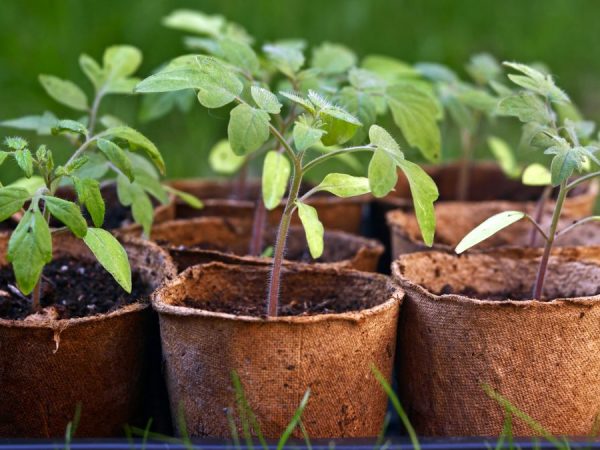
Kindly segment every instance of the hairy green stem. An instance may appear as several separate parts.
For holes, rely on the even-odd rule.
[[[538,269],[536,280],[533,292],[533,299],[541,299],[542,294],[547,271],[548,263],[553,244],[556,236],[556,233],[563,205],[568,191],[567,186],[567,182],[566,180],[561,183],[559,192],[552,218],[543,253]]]
[[[87,140],[90,140],[93,135],[96,123],[97,116],[100,104],[102,99],[104,95],[104,92],[101,88],[97,93],[94,99],[92,106],[90,110],[88,125],[88,131]]]
[[[552,186],[546,186],[543,191],[541,196],[537,203],[535,213],[533,218],[535,222],[539,224],[542,219],[545,205],[553,190]],[[531,230],[530,235],[529,246],[532,247],[536,246],[537,238],[536,227],[534,226]]]
[[[302,176],[302,170],[298,171],[294,168],[291,183],[291,187],[283,213],[278,231],[274,253],[268,292],[267,312],[270,317],[276,317],[278,312],[281,278],[281,272],[289,227],[291,222],[292,215],[295,209],[295,203],[298,197]]]
[[[588,216],[588,217],[578,220],[574,222],[570,225],[566,227],[562,230],[558,232],[556,236],[561,236],[571,231],[578,226],[583,225],[583,224],[595,221],[600,221],[600,216]]]
[[[332,151],[313,159],[306,164],[303,168],[304,174],[316,166],[334,157],[344,154],[365,151],[373,151],[376,147],[372,145],[366,145],[364,146],[349,147],[337,150]]]
[[[581,184],[592,179],[600,176],[600,171],[596,171],[598,172],[594,172],[584,175],[568,184],[566,187],[567,191],[571,190],[580,184]]]

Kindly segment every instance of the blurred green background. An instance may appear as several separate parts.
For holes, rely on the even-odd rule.
[[[597,22],[600,15],[600,1],[593,0],[266,0],[0,0],[0,120],[52,110],[63,117],[73,117],[71,112],[48,98],[36,80],[39,73],[47,73],[70,79],[85,87],[90,88],[77,63],[78,54],[85,52],[99,59],[107,45],[126,43],[138,46],[144,52],[144,62],[139,75],[143,76],[167,59],[184,52],[181,33],[161,26],[161,18],[175,8],[193,8],[209,13],[219,13],[243,25],[260,43],[272,39],[300,37],[313,44],[326,40],[346,44],[362,56],[372,53],[387,54],[409,62],[436,61],[448,64],[459,71],[473,52],[488,51],[500,58],[526,62],[543,61],[552,69],[559,85],[565,88],[589,118],[600,120],[600,35]],[[139,98],[107,99],[102,110],[121,116],[145,133],[159,146],[167,161],[169,178],[210,174],[205,155],[207,151],[226,131],[226,111],[207,112],[197,105],[187,117],[176,111],[159,122],[140,124],[136,117]],[[62,140],[49,139],[55,148],[65,145]],[[11,134],[11,130],[1,129],[0,136]],[[40,142],[37,136],[26,136],[34,142]]]

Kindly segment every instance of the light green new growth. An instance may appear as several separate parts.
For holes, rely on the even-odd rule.
[[[209,157],[213,164],[230,173],[241,166],[239,158],[248,158],[265,153],[262,176],[262,194],[266,209],[271,210],[279,206],[287,193],[276,245],[268,297],[268,314],[277,315],[281,270],[287,235],[292,215],[297,211],[304,227],[311,254],[316,259],[323,253],[323,228],[316,210],[306,202],[315,193],[325,191],[343,197],[372,193],[379,197],[386,195],[395,187],[399,169],[408,178],[424,240],[431,246],[435,225],[433,204],[438,195],[435,185],[422,169],[406,160],[400,147],[388,132],[375,124],[376,117],[390,111],[409,144],[416,146],[431,160],[439,158],[438,106],[433,96],[419,83],[404,79],[386,79],[374,71],[356,66],[357,58],[350,49],[327,42],[313,51],[309,67],[305,68],[304,43],[296,41],[281,41],[265,45],[260,56],[252,49],[248,35],[240,28],[217,18],[189,11],[176,11],[164,20],[169,26],[201,34],[205,37],[188,39],[187,43],[207,54],[186,55],[175,59],[158,72],[136,85],[136,92],[166,95],[183,90],[192,90],[202,105],[210,109],[231,105],[228,129],[228,146],[221,141]],[[358,152],[373,153],[366,178],[331,172],[314,188],[300,196],[301,182],[309,171],[327,161]]]

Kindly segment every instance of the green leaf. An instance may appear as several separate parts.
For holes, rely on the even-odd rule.
[[[90,56],[86,54],[81,54],[79,58],[79,64],[81,69],[93,85],[97,91],[103,85],[105,75],[103,70],[95,59]]]
[[[31,196],[30,192],[24,188],[13,186],[0,187],[0,222],[1,222],[7,219],[17,212],[20,211],[25,203]]]
[[[83,136],[87,136],[88,132],[87,128],[81,123],[73,120],[65,119],[67,120],[61,120],[56,123],[52,128],[52,134],[56,135],[61,133],[68,132],[78,134]]]
[[[370,189],[369,179],[365,177],[357,177],[345,174],[337,173],[331,173],[326,175],[322,182],[313,189],[316,191],[326,191],[343,198],[357,196],[369,193]]]
[[[434,203],[439,196],[438,190],[434,182],[428,174],[421,168],[421,167],[404,159],[396,162],[408,180],[411,192],[413,202],[413,206],[422,235],[424,243],[429,246],[432,245],[435,232],[435,225],[436,221],[435,216]]]
[[[141,225],[145,236],[149,236],[154,218],[154,211],[152,203],[149,197],[146,193],[143,187],[136,182],[130,183],[126,177],[119,175],[117,178],[117,192],[119,200],[124,206],[131,206],[132,215],[135,222]]]
[[[25,149],[28,145],[28,141],[23,138],[19,136],[15,136],[11,137],[6,137],[4,141],[4,144],[9,148],[15,151],[21,150]]]
[[[39,176],[33,176],[30,178],[20,178],[11,183],[9,187],[17,187],[22,188],[28,191],[30,196],[34,196],[39,189],[46,186],[45,182],[43,178]]]
[[[139,114],[140,121],[147,122],[160,118],[164,116],[173,110],[178,109],[183,112],[189,112],[196,96],[192,89],[161,93],[145,95],[143,96]]]
[[[220,174],[232,174],[238,171],[239,168],[243,165],[247,158],[244,156],[239,156],[234,153],[227,139],[223,139],[216,144],[210,151],[209,156],[209,162],[211,169]]]
[[[252,48],[246,43],[240,40],[229,37],[224,37],[219,40],[219,45],[221,54],[225,60],[229,62],[235,66],[243,69],[250,73],[254,73],[258,71],[259,67],[258,57]]]
[[[25,148],[20,150],[16,150],[13,154],[18,165],[23,171],[28,178],[33,175],[33,160],[32,155],[29,149]]]
[[[114,81],[125,78],[133,74],[139,67],[142,61],[142,55],[139,49],[135,47],[127,45],[118,45],[109,47],[104,51],[103,58],[104,73],[108,89],[111,90],[111,85]]]
[[[366,69],[358,68],[352,68],[349,73],[348,80],[351,85],[357,89],[364,90],[374,90],[381,91],[385,88],[386,84],[385,80],[381,77],[375,72]]]
[[[386,56],[378,55],[370,55],[363,59],[361,66],[375,73],[385,81],[388,83],[393,83],[403,79],[416,77],[420,74],[410,65],[397,59]]]
[[[325,107],[319,111],[319,117],[322,122],[322,127],[326,134],[322,136],[321,140],[323,144],[327,146],[345,143],[351,139],[362,125],[360,121],[341,107],[324,105]],[[315,102],[313,95],[312,101]]]
[[[197,11],[184,9],[180,9],[172,12],[162,20],[164,26],[192,33],[209,35],[216,37],[220,35],[225,25],[225,20],[222,16],[216,15],[210,16]]]
[[[50,229],[42,214],[37,207],[27,211],[20,220],[18,225],[12,234],[8,245],[7,260],[12,263],[12,266],[19,289],[26,295],[30,294],[33,290],[42,272],[44,265],[52,260],[52,242]]]
[[[280,91],[279,94],[291,101],[299,105],[312,114],[316,113],[315,112],[315,108],[311,101],[297,94],[283,91]]]
[[[108,231],[98,228],[89,228],[84,238],[85,243],[95,256],[100,264],[110,273],[117,282],[127,293],[131,293],[132,289],[132,284],[131,269],[127,254],[125,250],[115,237]]]
[[[10,154],[9,152],[4,151],[0,151],[0,165],[2,165],[6,159],[7,159]]]
[[[497,137],[491,136],[488,139],[488,145],[492,153],[498,162],[504,173],[511,178],[515,178],[519,176],[520,172],[520,167],[518,161],[517,161],[513,152],[508,144],[503,140]]]
[[[87,224],[78,206],[73,202],[50,196],[42,196],[46,206],[54,217],[67,226],[73,233],[77,237],[82,238],[87,234]]]
[[[318,69],[323,73],[328,75],[333,74],[337,74],[345,72],[356,64],[357,60],[356,55],[349,49],[342,45],[325,42],[314,50],[311,63],[312,67]]]
[[[379,198],[385,196],[395,188],[397,181],[397,175],[396,162],[389,153],[379,147],[373,154],[368,169],[368,176],[370,189],[374,196]]]
[[[125,175],[132,181],[134,177],[133,174],[131,163],[124,151],[119,146],[113,142],[105,139],[100,138],[97,142],[98,149],[102,152],[109,161],[113,164]]]
[[[175,60],[165,69],[145,79],[136,86],[135,91],[144,93],[149,92],[165,92],[193,88],[198,90],[197,96],[201,104],[208,108],[219,108],[233,101],[243,91],[243,85],[232,70],[222,62],[212,57],[201,55],[190,55]]]
[[[262,195],[264,204],[267,210],[273,210],[279,205],[286,191],[291,171],[291,166],[289,160],[282,154],[276,151],[271,151],[266,154],[263,165],[262,180]]]
[[[61,79],[51,75],[40,75],[39,80],[42,86],[46,91],[48,95],[58,102],[76,110],[87,111],[89,107],[87,97],[86,95],[77,85],[70,81]]]
[[[264,45],[262,49],[269,61],[282,73],[289,77],[293,77],[300,69],[304,65],[305,59],[302,52],[302,48],[297,45],[284,42],[277,42],[279,43],[268,44]]]
[[[135,92],[142,93],[158,93],[176,91],[187,89],[196,89],[203,84],[205,80],[200,72],[193,68],[177,68],[175,69],[166,69],[148,77],[141,81],[135,88]]]
[[[474,81],[480,85],[485,85],[499,77],[502,72],[502,68],[496,59],[491,55],[487,53],[480,53],[472,56],[466,67],[467,71]]]
[[[500,115],[517,117],[523,122],[536,122],[545,125],[551,123],[552,119],[551,115],[543,101],[537,95],[527,92],[523,92],[517,94],[511,95],[500,100],[497,107],[497,113]]]
[[[569,99],[565,92],[556,86],[551,75],[545,74],[527,65],[516,63],[505,62],[504,65],[520,72],[525,75],[519,75],[509,74],[508,78],[516,84],[548,98],[554,102],[569,102]]]
[[[323,254],[324,243],[323,239],[324,233],[324,228],[318,217],[317,210],[313,207],[297,200],[296,205],[298,209],[298,214],[304,229],[311,256],[315,259],[319,258]]]
[[[447,67],[441,64],[424,62],[425,63],[419,63],[415,65],[416,70],[423,76],[428,79],[435,82],[453,83],[459,81],[456,73]]]
[[[271,114],[279,114],[281,110],[282,105],[274,94],[268,90],[257,86],[251,86],[251,94],[258,107],[266,111]]]
[[[438,105],[428,92],[409,84],[404,83],[391,86],[386,90],[386,98],[395,123],[401,130],[405,138],[410,145],[419,148],[425,158],[434,162],[440,160],[441,136],[437,121],[439,113]]]
[[[321,138],[326,132],[323,130],[310,126],[307,122],[300,119],[295,122],[293,130],[293,138],[295,145],[297,151],[301,152],[313,146],[321,143]]]
[[[77,195],[79,203],[85,207],[90,215],[95,226],[97,227],[101,227],[104,221],[105,209],[105,204],[100,190],[100,186],[97,180],[89,178],[84,178],[72,177]]]
[[[47,111],[40,115],[31,115],[18,118],[1,121],[0,126],[11,128],[36,131],[38,135],[47,135],[51,134],[51,129],[56,123],[58,119],[53,113]]]
[[[230,111],[230,120],[228,126],[228,135],[230,144],[233,151],[238,155],[244,155],[259,149],[269,138],[269,124],[270,118],[269,114],[264,111],[254,108],[246,104],[240,104]]]
[[[404,159],[404,155],[395,139],[383,128],[377,125],[372,125],[369,130],[369,136],[371,144],[387,153],[394,161]]]
[[[549,170],[544,166],[538,163],[533,163],[525,168],[522,175],[522,184],[530,186],[546,186],[551,184],[551,174]]]
[[[167,185],[163,186],[165,190],[173,194],[190,206],[196,209],[202,209],[204,206],[203,202],[197,197],[189,193],[179,190]]]
[[[545,151],[546,154],[555,154],[555,155],[551,163],[551,184],[554,186],[558,186],[564,181],[568,180],[575,170],[581,171],[585,163],[586,163],[587,153],[583,147],[571,147],[565,142],[550,148]]]
[[[468,233],[456,247],[455,252],[459,254],[487,239],[501,230],[526,217],[525,213],[518,211],[507,211],[495,215],[487,219]]]
[[[375,100],[376,97],[372,97],[369,93],[350,87],[344,87],[340,92],[338,96],[339,105],[357,118],[362,125],[362,128],[358,130],[353,140],[358,143],[362,143],[369,126],[376,122],[377,114],[377,104]]]
[[[133,149],[140,148],[146,153],[160,171],[161,173],[165,173],[165,163],[160,153],[155,145],[146,137],[136,130],[127,126],[116,127],[110,128],[100,133],[99,137],[105,137],[115,139],[121,139],[128,142]]]

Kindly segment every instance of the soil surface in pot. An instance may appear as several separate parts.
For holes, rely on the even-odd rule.
[[[368,297],[360,298],[350,298],[332,295],[326,298],[295,300],[287,303],[283,300],[279,307],[279,315],[286,316],[305,316],[321,314],[332,314],[363,310],[374,306]],[[266,317],[267,304],[265,299],[256,297],[254,298],[245,298],[243,302],[238,299],[228,299],[218,298],[207,300],[202,303],[202,309],[213,312],[218,312],[238,315],[262,317]],[[198,308],[198,301],[192,298],[188,297],[183,301],[184,306]],[[266,297],[266,288],[263,296]]]
[[[317,272],[304,273],[289,269],[283,269],[279,311],[279,316],[310,316],[320,314],[336,314],[369,309],[390,298],[383,292],[388,288],[385,282],[374,275],[353,278],[351,283],[335,271],[321,275]],[[214,312],[259,317],[265,317],[267,308],[267,289],[270,272],[267,268],[252,268],[240,266],[244,268],[234,273],[223,271],[207,271],[198,281],[201,289],[193,288],[171,304]]]
[[[133,289],[131,294],[127,294],[104,268],[95,262],[62,257],[52,261],[44,269],[41,302],[43,309],[40,318],[55,319],[65,319],[83,317],[110,312],[148,296],[152,290],[148,285],[143,282],[138,272],[132,272]],[[31,315],[31,300],[18,291],[11,268],[5,267],[0,270],[0,318],[12,320],[21,320]]]
[[[522,290],[507,290],[496,292],[480,293],[476,288],[467,286],[464,289],[458,290],[453,289],[448,283],[442,287],[441,291],[436,293],[438,295],[446,295],[450,294],[455,295],[459,295],[474,299],[498,301],[504,301],[509,300],[518,301],[533,300],[532,287],[523,286]],[[580,296],[575,292],[569,293],[568,292],[560,297],[562,298],[576,298]],[[600,287],[591,296],[600,295]],[[542,301],[550,301],[554,299],[542,298]]]

